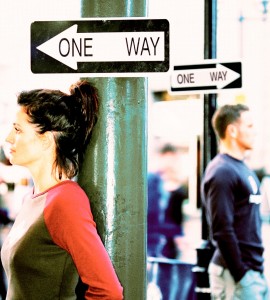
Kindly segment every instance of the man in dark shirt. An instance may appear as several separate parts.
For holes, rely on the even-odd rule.
[[[259,300],[268,299],[268,288],[263,272],[263,250],[261,232],[261,220],[259,206],[261,199],[258,179],[254,172],[246,165],[244,161],[247,151],[253,148],[255,133],[251,113],[246,105],[226,105],[217,110],[213,117],[212,124],[219,140],[220,152],[208,165],[203,178],[201,188],[203,205],[204,203],[209,224],[211,237],[216,248],[209,266],[209,276],[212,299],[235,299],[248,300],[255,299]]]

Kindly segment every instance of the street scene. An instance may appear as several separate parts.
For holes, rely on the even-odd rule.
[[[8,1],[0,0],[0,73],[0,205],[1,260],[0,299],[76,299],[191,300],[219,299],[270,300],[270,92],[268,80],[270,40],[270,1],[252,0],[183,0],[95,1],[86,0]]]

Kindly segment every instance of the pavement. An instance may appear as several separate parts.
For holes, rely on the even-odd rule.
[[[186,234],[188,245],[181,255],[181,261],[192,263],[196,265],[197,259],[197,254],[196,250],[197,246],[201,244],[201,218],[199,214],[194,216],[189,216],[185,222],[184,229]],[[265,272],[264,273],[268,282],[269,288],[270,291],[270,216],[264,216],[263,219],[262,230],[262,234],[263,244],[265,248],[264,255],[265,260],[264,265]]]

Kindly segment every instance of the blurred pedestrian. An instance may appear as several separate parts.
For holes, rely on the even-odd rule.
[[[212,119],[212,124],[219,140],[220,153],[208,164],[202,182],[202,199],[205,206],[209,223],[211,237],[216,248],[209,266],[209,276],[212,299],[223,299],[260,300],[267,299],[268,288],[263,271],[263,253],[264,249],[262,244],[260,206],[261,198],[259,187],[260,183],[255,173],[249,168],[245,162],[246,153],[253,148],[255,133],[252,115],[248,107],[241,104],[235,105],[226,105],[217,110]]]
[[[147,250],[148,256],[161,257],[164,246],[166,243],[167,230],[163,230],[166,225],[164,222],[165,216],[165,209],[167,205],[168,199],[168,193],[164,190],[163,181],[158,173],[148,173],[148,202],[147,225]]]
[[[183,209],[184,203],[188,198],[188,181],[184,163],[186,157],[187,149],[170,143],[166,143],[159,149],[159,170],[161,178],[163,181],[163,187],[167,193],[168,197],[166,206],[164,210],[164,218],[163,223],[169,230],[166,238],[166,244],[163,250],[163,255],[166,257],[176,259],[180,259],[183,251],[186,247],[186,240],[184,232],[184,216]]]
[[[1,262],[0,267],[0,295],[3,300],[6,299],[7,290],[5,276],[4,270]],[[0,208],[0,224],[3,226],[5,226],[13,223],[13,220],[9,217],[9,213],[7,209],[3,208]],[[1,243],[2,245],[2,240]]]

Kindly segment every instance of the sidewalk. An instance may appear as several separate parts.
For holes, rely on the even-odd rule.
[[[268,222],[264,222],[263,225],[262,230],[263,242],[265,249],[264,255],[265,261],[264,265],[265,269],[265,271],[264,273],[267,279],[269,287],[270,287],[270,223]]]
[[[189,220],[185,224],[185,232],[187,237],[190,242],[190,245],[183,254],[181,259],[186,262],[196,264],[197,260],[196,246],[199,245],[201,238],[201,218],[196,216],[197,217],[189,217]],[[268,217],[268,221],[265,217],[262,226],[262,232],[263,244],[265,248],[264,256],[265,260],[264,265],[265,272],[264,273],[267,279],[270,290],[270,217]]]
[[[170,262],[164,261],[162,265],[162,258],[159,265],[161,269],[164,269],[166,263],[168,269],[170,264],[175,264],[175,270],[178,264],[180,268],[179,270],[183,269],[186,265],[191,270],[193,265],[194,267],[197,263],[197,253],[196,248],[201,245],[201,218],[200,214],[195,216],[189,216],[184,225],[184,230],[186,235],[187,241],[187,245],[183,252],[179,261],[167,260]],[[160,291],[157,291],[156,284],[161,284],[164,279],[167,286],[175,287],[173,289],[184,290],[186,283],[190,288],[193,275],[191,272],[183,271],[179,273],[179,271],[169,271],[178,276],[167,273],[165,277],[158,273],[160,269],[159,268],[157,264],[156,267],[155,274],[156,278],[155,280],[151,280],[153,284],[150,285],[149,296],[147,300],[157,300],[161,299],[159,295]],[[265,248],[264,256],[265,260],[265,275],[267,279],[269,286],[270,291],[270,220],[264,219],[262,230],[263,243]],[[148,261],[154,263],[155,259],[153,258],[148,258]],[[162,276],[161,283],[160,282],[159,276]],[[173,295],[171,299],[176,299]],[[181,285],[181,278],[184,279],[183,280]],[[156,296],[152,297],[150,296],[151,294]],[[191,300],[189,299],[180,299],[183,300]],[[196,295],[192,297],[192,299],[197,296]],[[167,282],[165,279],[167,275]],[[164,298],[163,298],[163,300],[169,300]]]

